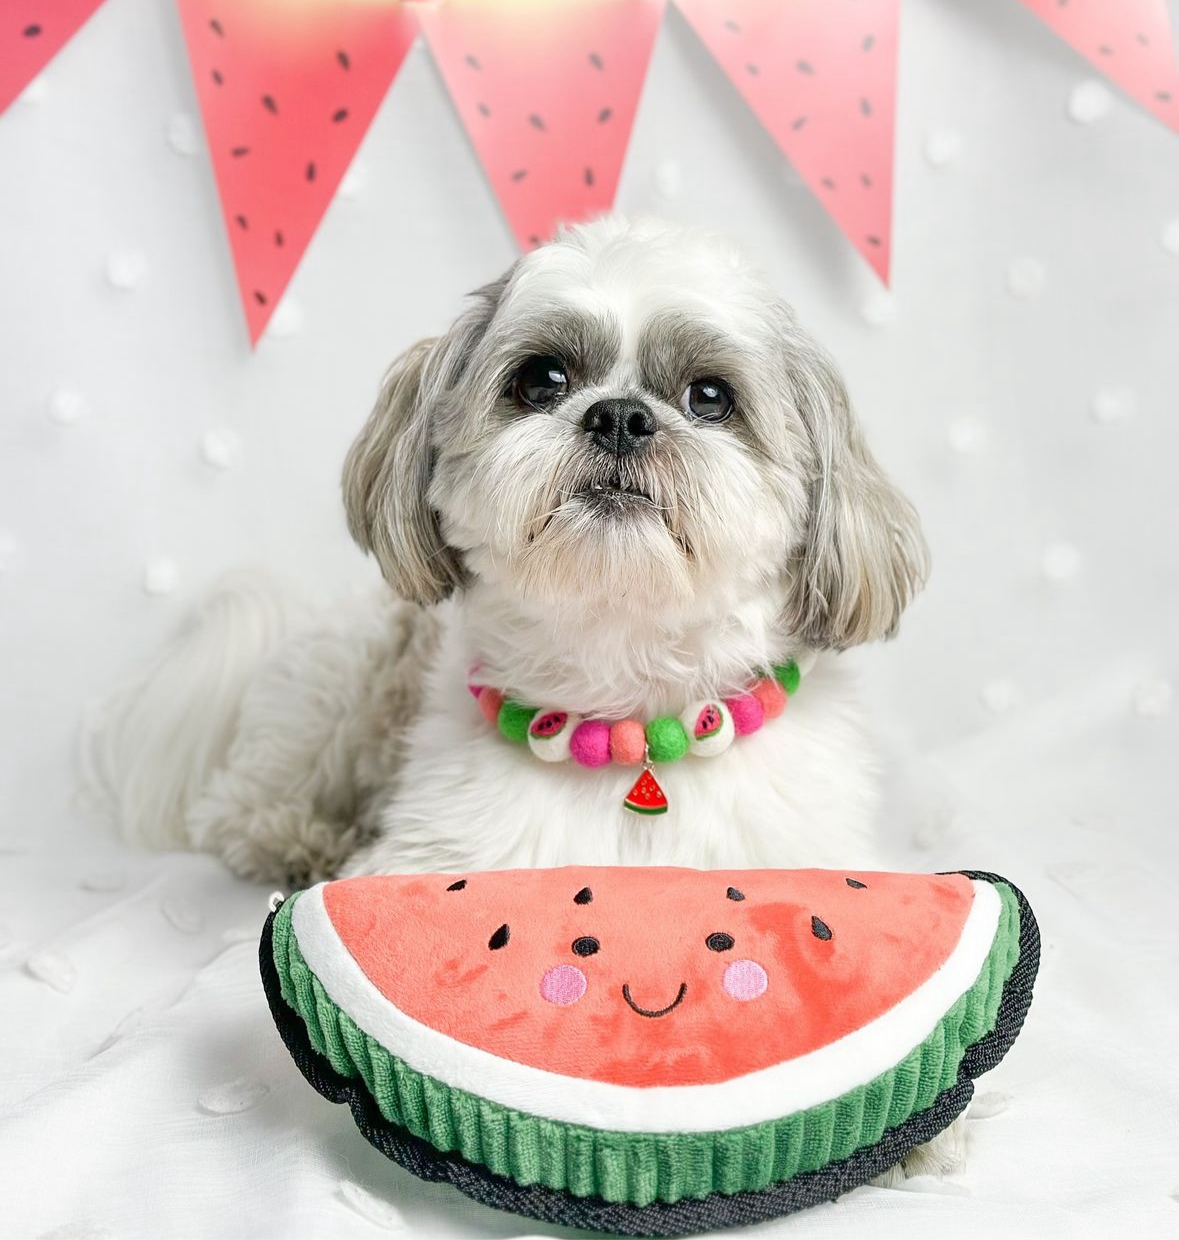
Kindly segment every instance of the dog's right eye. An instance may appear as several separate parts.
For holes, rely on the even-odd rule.
[[[546,409],[568,391],[568,380],[564,364],[559,358],[549,355],[532,356],[524,361],[515,372],[509,388],[510,395],[521,408]]]

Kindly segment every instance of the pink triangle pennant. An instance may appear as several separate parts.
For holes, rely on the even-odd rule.
[[[452,0],[418,9],[421,27],[461,119],[520,247],[529,248],[549,239],[559,222],[581,220],[611,207],[665,0]]]
[[[1148,111],[1179,133],[1179,66],[1176,59],[1166,0],[1021,0],[1057,34]]]
[[[97,9],[103,0],[4,0],[0,5],[0,114],[4,111]]]
[[[855,247],[887,284],[889,278],[899,0],[867,0],[851,5],[822,0],[676,0],[681,11],[752,110]]]
[[[416,23],[405,7],[387,0],[197,0],[177,0],[251,340],[257,342],[313,236],[378,107],[400,67],[416,33]]]

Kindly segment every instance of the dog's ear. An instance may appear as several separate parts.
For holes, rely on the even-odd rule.
[[[489,323],[510,274],[474,294],[474,303],[444,336],[418,342],[398,357],[386,374],[378,400],[346,458],[341,482],[349,530],[360,547],[375,556],[385,578],[401,597],[426,605],[445,599],[466,577],[458,553],[444,542],[437,514],[428,502],[435,450],[431,441],[431,412],[454,386]]]
[[[843,382],[831,359],[808,339],[793,360],[792,375],[797,402],[814,452],[808,529],[804,546],[796,562],[788,616],[796,632],[813,648],[844,649],[863,642],[893,636],[905,606],[924,584],[928,571],[928,553],[914,508],[886,477],[867,448]]]

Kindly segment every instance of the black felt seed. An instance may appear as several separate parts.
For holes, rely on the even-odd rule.
[[[265,294],[259,290],[254,290],[253,295],[257,303],[261,306],[265,306],[268,300]]]
[[[832,932],[825,922],[824,922],[816,916],[812,916],[811,923],[812,934],[821,940],[826,941],[832,939]]]
[[[612,115],[612,109],[608,107],[604,107],[599,113],[597,118],[599,123],[604,123],[610,119]]]
[[[732,886],[728,886],[726,893],[726,897],[730,900],[735,901],[743,901],[745,898],[744,894],[739,890]]]
[[[337,53],[337,59],[342,68],[349,71],[351,63],[349,55],[343,50],[339,50]]]
[[[223,77],[218,69],[213,69],[210,73],[215,84],[220,85],[223,83]]]
[[[339,123],[347,119],[349,114],[347,108],[339,108],[332,114],[332,121],[335,123]]]
[[[37,24],[31,24],[23,29],[22,33],[24,37],[31,38],[39,36],[42,32],[42,27]]]
[[[596,68],[600,70],[604,69],[604,63],[600,55],[595,52],[590,52],[589,57],[590,63]]]
[[[705,942],[708,949],[715,952],[722,952],[731,950],[734,945],[735,940],[731,935],[725,932],[714,932],[706,938]]]
[[[247,156],[250,152],[250,148],[245,146],[231,148],[231,155],[236,158]]]
[[[867,885],[864,883],[858,880],[850,878],[845,878],[845,882],[850,888],[857,889],[866,889]]]
[[[238,214],[234,217],[237,224],[244,230],[249,229],[248,221],[246,216],[242,214]]]
[[[210,28],[219,36],[224,36],[224,30],[218,19],[214,18],[209,21]]]
[[[490,950],[497,950],[504,947],[508,943],[510,936],[509,926],[505,923],[498,928],[489,939],[488,946]]]
[[[272,113],[277,114],[278,111],[276,102],[270,94],[264,94],[261,99],[263,106]]]
[[[467,879],[461,879],[454,882],[447,887],[446,891],[450,892],[461,891],[467,886]]]
[[[574,897],[574,903],[580,905],[585,905],[593,901],[593,891],[587,886],[579,890]]]
[[[539,131],[545,131],[545,125],[543,120],[538,114],[531,114],[528,119],[530,124]]]
[[[511,172],[511,179],[517,182],[523,180],[527,175],[527,169],[519,169]]]
[[[311,182],[315,180],[316,176],[316,166],[314,162],[309,162],[306,168],[305,174],[307,181]]]
[[[571,945],[571,951],[580,957],[587,957],[597,953],[600,949],[600,944],[598,940],[591,936],[585,936],[575,939]]]
[[[275,244],[280,247],[285,244],[285,240],[284,235],[281,230],[276,230],[274,236]]]

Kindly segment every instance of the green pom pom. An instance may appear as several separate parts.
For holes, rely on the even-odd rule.
[[[794,694],[798,689],[801,679],[801,672],[796,662],[792,659],[784,664],[774,665],[773,672],[774,676],[782,686],[788,694]]]
[[[536,709],[511,700],[505,700],[499,710],[497,720],[498,729],[508,739],[522,744],[527,741],[529,725],[536,713]]]
[[[677,760],[685,754],[688,748],[688,735],[681,721],[673,716],[664,716],[651,719],[646,726],[646,738],[649,757],[652,762],[668,762]]]

